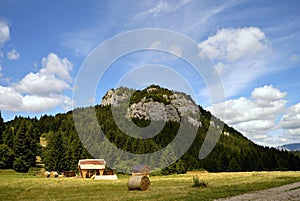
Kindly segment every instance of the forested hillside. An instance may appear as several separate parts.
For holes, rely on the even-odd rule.
[[[204,160],[199,160],[198,155],[202,144],[206,136],[209,126],[213,123],[216,128],[218,124],[223,122],[215,118],[212,122],[212,115],[200,106],[196,106],[199,110],[201,115],[199,119],[196,117],[187,113],[186,111],[195,111],[195,106],[191,105],[192,109],[186,108],[187,104],[194,104],[190,97],[181,93],[176,94],[172,91],[155,86],[152,86],[145,89],[135,92],[130,101],[130,105],[131,109],[128,109],[129,114],[119,114],[127,116],[128,120],[132,119],[135,124],[141,127],[145,127],[151,123],[151,120],[145,118],[144,113],[140,111],[141,104],[147,105],[151,104],[159,107],[163,107],[168,110],[167,115],[164,119],[157,119],[158,123],[163,120],[167,121],[163,128],[158,134],[151,138],[147,139],[139,139],[128,135],[119,129],[115,122],[108,99],[111,94],[106,94],[102,104],[85,108],[77,108],[74,112],[83,116],[82,123],[88,138],[97,139],[99,135],[96,125],[89,120],[94,110],[97,116],[98,124],[110,142],[120,149],[133,153],[143,154],[157,151],[163,148],[171,142],[175,137],[178,131],[180,124],[175,116],[174,111],[178,111],[180,120],[186,112],[187,123],[193,128],[197,128],[197,134],[192,144],[188,150],[181,158],[171,165],[160,172],[164,174],[183,173],[190,170],[203,169],[214,172],[225,171],[282,170],[300,170],[300,158],[292,153],[285,151],[281,151],[274,148],[263,147],[255,144],[246,138],[240,133],[225,124],[218,142],[211,153]],[[5,122],[0,117],[0,168],[12,168],[18,171],[25,172],[31,167],[35,165],[35,157],[41,154],[46,169],[59,171],[68,170],[77,170],[78,159],[97,157],[88,153],[81,142],[77,134],[73,120],[72,110],[65,114],[58,114],[54,116],[44,115],[40,119],[32,118],[16,117],[13,121]],[[116,158],[113,158],[113,154],[111,150],[107,150],[106,157],[107,164],[113,165]],[[47,138],[47,147],[42,147],[39,143],[40,136]],[[115,92],[122,96],[126,93],[133,92],[132,90],[125,88],[121,88],[122,93],[117,90]],[[157,160],[165,161],[169,159],[167,155]],[[128,161],[124,161],[124,169],[126,165]],[[171,108],[172,104],[177,110]],[[190,133],[186,132],[187,138]],[[93,149],[89,146],[88,150]]]

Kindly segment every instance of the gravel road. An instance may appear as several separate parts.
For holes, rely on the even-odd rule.
[[[296,183],[290,184],[274,188],[264,190],[260,191],[256,191],[251,193],[244,194],[228,198],[220,199],[215,200],[218,201],[300,201],[300,181]]]

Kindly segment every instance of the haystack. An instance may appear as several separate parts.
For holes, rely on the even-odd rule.
[[[143,191],[148,189],[150,185],[150,179],[146,176],[131,176],[128,181],[128,189],[131,190],[141,190]]]

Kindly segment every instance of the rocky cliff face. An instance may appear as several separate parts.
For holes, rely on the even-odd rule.
[[[198,106],[194,103],[190,97],[185,94],[164,89],[157,86],[152,86],[140,91],[135,91],[124,87],[113,90],[109,90],[103,98],[101,104],[105,106],[109,105],[113,105],[115,106],[127,102],[128,106],[126,117],[130,119],[130,118],[134,118],[157,121],[173,121],[180,122],[182,117],[186,117],[189,123],[190,123],[194,126],[200,127],[201,123],[199,119],[200,117],[200,112]]]

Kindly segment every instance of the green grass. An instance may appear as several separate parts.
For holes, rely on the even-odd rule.
[[[274,187],[290,183],[300,181],[300,172],[254,172],[232,173],[206,173],[200,175],[200,179],[205,181],[209,187],[197,188],[193,188],[193,174],[162,176],[154,176],[150,177],[151,183],[150,190],[144,191],[128,191],[127,186],[128,176],[119,176],[118,181],[99,181],[70,178],[43,178],[31,176],[27,174],[18,174],[8,170],[6,171],[0,170],[0,200],[105,200],[109,201],[120,200],[124,201],[147,200],[159,201],[170,200],[209,200],[241,194],[246,192]]]

